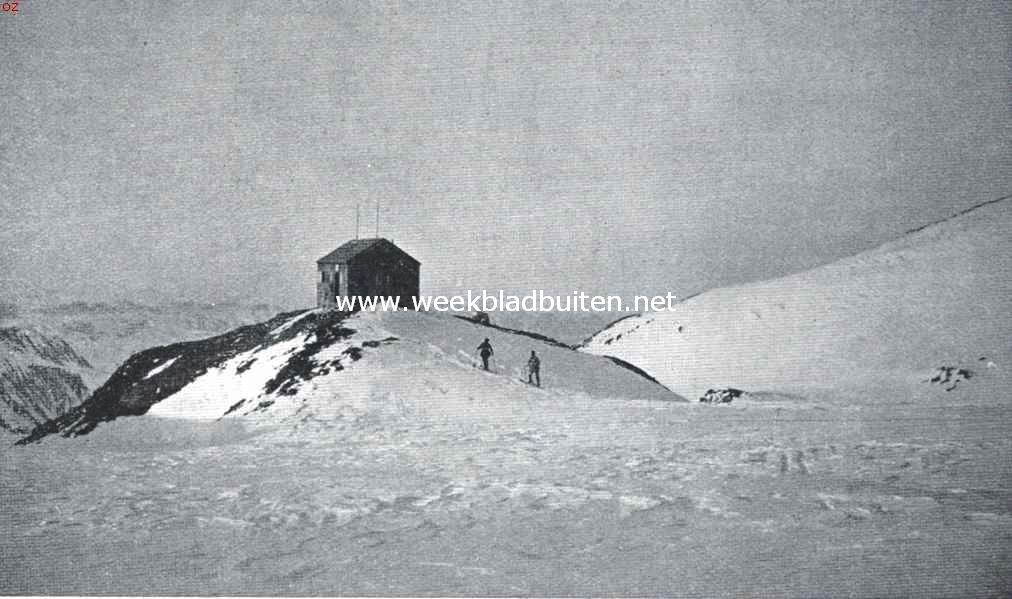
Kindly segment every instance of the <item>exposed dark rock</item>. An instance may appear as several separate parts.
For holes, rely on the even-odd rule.
[[[720,404],[729,403],[742,396],[745,392],[739,389],[731,388],[726,388],[722,389],[710,389],[698,400],[702,403]]]
[[[942,366],[937,368],[927,382],[944,386],[946,391],[951,391],[955,389],[959,383],[970,379],[975,374],[971,370],[954,366]]]

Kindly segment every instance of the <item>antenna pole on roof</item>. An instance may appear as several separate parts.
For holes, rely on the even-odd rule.
[[[356,220],[355,235],[355,239],[359,239],[359,234],[360,212],[360,205],[356,203]]]
[[[381,201],[377,200],[376,209],[376,233],[375,237],[379,239],[379,230],[380,208],[380,202]]]

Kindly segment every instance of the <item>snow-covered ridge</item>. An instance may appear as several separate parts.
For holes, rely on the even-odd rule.
[[[353,333],[336,325],[347,315],[316,314],[306,320],[306,313],[288,313],[259,324],[242,327],[216,337],[148,349],[132,356],[81,406],[67,414],[36,429],[29,439],[58,431],[68,434],[80,434],[90,431],[100,422],[114,419],[120,416],[144,414],[161,401],[168,401],[159,411],[169,416],[183,414],[194,419],[212,419],[237,410],[236,393],[240,392],[252,400],[250,381],[258,381],[263,392],[277,391],[282,384],[293,385],[292,380],[281,380],[272,359],[277,353],[292,354],[306,345],[310,334],[336,337]],[[270,380],[262,380],[266,362],[271,375]],[[297,321],[304,324],[298,328],[287,326]],[[229,402],[222,410],[216,409],[222,401]],[[289,373],[289,378],[296,378],[299,373]]]
[[[200,420],[213,420],[228,416],[248,414],[269,407],[280,397],[297,395],[302,385],[318,377],[323,377],[345,369],[351,363],[361,359],[366,352],[397,339],[360,321],[353,329],[344,325],[337,314],[306,311],[287,320],[269,333],[265,341],[250,349],[237,354],[205,372],[174,393],[154,404],[147,413],[154,416]]]
[[[1012,200],[1005,198],[917,230],[877,248],[811,270],[773,280],[712,290],[686,300],[670,312],[649,313],[622,320],[594,335],[581,350],[621,358],[645,370],[671,389],[695,399],[711,388],[740,387],[749,390],[797,390],[816,387],[869,387],[888,381],[895,383],[919,382],[943,364],[973,368],[993,361],[992,372],[1008,372],[1012,273]]]
[[[353,416],[438,418],[466,417],[493,418],[508,416],[514,402],[574,395],[605,399],[625,398],[677,401],[682,399],[658,384],[602,358],[581,353],[553,342],[479,325],[443,314],[407,313],[374,314],[313,310],[289,313],[204,340],[153,348],[131,356],[86,402],[68,414],[35,429],[25,443],[56,433],[71,437],[89,432],[101,423],[125,416],[146,415],[163,418],[211,421],[244,417],[251,424],[301,423]],[[545,389],[527,384],[522,370],[532,349],[541,355]],[[489,373],[478,369],[473,349],[488,336],[496,350]]]
[[[244,325],[262,321],[277,313],[277,309],[264,305],[173,303],[149,306],[129,302],[107,303],[90,303],[77,301],[55,305],[38,302],[13,304],[0,300],[0,391],[0,438],[22,436],[43,423],[61,416],[79,405],[112,374],[132,354],[143,349],[175,342],[205,338]],[[8,298],[20,296],[5,285],[0,294]],[[52,299],[53,294],[41,294],[39,299]]]

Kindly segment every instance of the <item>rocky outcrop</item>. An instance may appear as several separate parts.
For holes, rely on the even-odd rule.
[[[941,386],[947,391],[953,391],[961,382],[969,380],[974,374],[971,370],[954,366],[941,366],[934,371],[927,382]]]
[[[730,403],[734,400],[742,396],[745,392],[739,389],[731,388],[723,389],[709,389],[698,401],[702,403],[721,404]]]
[[[300,312],[280,314],[265,322],[241,327],[227,333],[206,339],[156,347],[134,354],[99,388],[82,404],[69,412],[34,429],[20,444],[29,443],[51,434],[74,436],[88,433],[99,424],[124,416],[143,415],[158,402],[174,394],[209,371],[242,354],[283,343],[299,335],[312,334],[314,341],[289,356],[284,367],[268,383],[268,392],[278,391],[285,393],[310,376],[307,355],[355,332],[340,326],[348,314],[334,311],[326,312],[313,311],[300,318]],[[255,366],[256,357],[244,361],[239,369],[244,371]]]

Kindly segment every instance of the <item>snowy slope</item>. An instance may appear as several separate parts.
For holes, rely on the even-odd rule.
[[[616,356],[645,370],[670,388],[694,400],[710,388],[733,386],[751,390],[791,391],[821,389],[914,388],[936,368],[947,365],[968,368],[997,389],[1007,379],[1010,362],[1010,299],[1012,295],[1012,200],[991,202],[871,250],[812,270],[769,281],[713,290],[686,300],[670,312],[650,313],[622,320],[595,335],[582,349],[593,354]]]
[[[346,418],[475,418],[481,420],[507,418],[516,403],[577,396],[605,401],[618,398],[681,401],[679,397],[661,386],[604,358],[585,354],[520,335],[495,330],[445,315],[410,312],[350,315],[331,311],[312,310],[280,315],[263,323],[243,327],[213,338],[154,348],[134,355],[78,409],[33,431],[32,440],[54,433],[73,435],[88,433],[101,423],[125,416],[147,415],[154,417],[203,421],[240,418],[252,425],[304,424]],[[531,350],[537,351],[542,359],[543,389],[526,384],[522,370]],[[490,373],[479,369],[473,353],[484,337],[489,337],[496,350]]]

